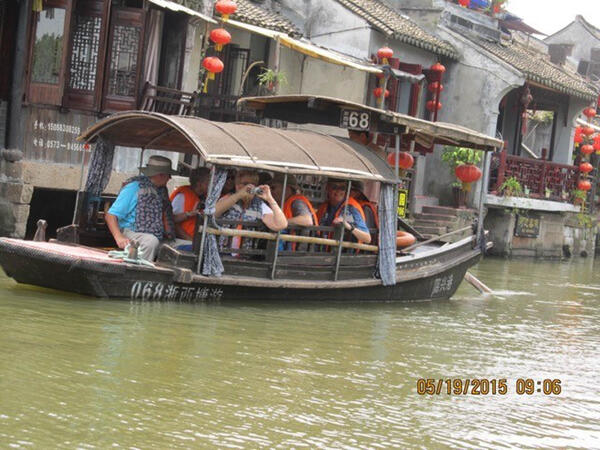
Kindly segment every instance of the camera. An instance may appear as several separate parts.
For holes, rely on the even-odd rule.
[[[248,193],[255,195],[262,195],[263,193],[263,189],[259,187],[254,187],[248,191],[250,192]]]

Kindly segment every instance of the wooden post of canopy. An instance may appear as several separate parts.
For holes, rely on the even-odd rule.
[[[342,246],[343,241],[344,237],[345,227],[343,226],[343,222],[345,219],[348,207],[348,203],[350,194],[352,181],[348,179],[348,184],[342,214],[342,230],[339,241],[339,246],[337,252],[335,269],[334,276],[334,281],[337,281],[339,273],[339,268],[341,260]]]
[[[271,279],[275,279],[276,266],[278,255],[281,231],[277,231],[277,236],[275,242],[275,246],[272,266],[271,273]],[[288,176],[287,171],[284,176],[284,180],[282,190],[282,194],[280,203],[280,207],[283,211],[284,207],[285,197],[287,185]]]

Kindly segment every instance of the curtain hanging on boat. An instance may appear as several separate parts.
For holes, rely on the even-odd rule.
[[[202,275],[209,276],[221,276],[224,270],[219,253],[216,236],[212,234],[206,234],[202,267]],[[215,206],[221,195],[222,190],[227,178],[227,169],[216,168],[213,179],[206,198],[204,213],[208,216],[208,222],[216,227],[215,218]]]
[[[115,147],[113,143],[99,136],[94,149],[89,166],[87,179],[85,187],[85,191],[91,193],[89,195],[98,196],[103,192],[107,185],[109,180],[113,165],[114,151]]]
[[[397,197],[398,193],[396,185],[392,184],[382,184],[381,188],[379,205],[378,210],[380,227],[379,234],[379,243],[378,264],[380,277],[384,286],[388,286],[396,284],[396,226],[397,204]]]

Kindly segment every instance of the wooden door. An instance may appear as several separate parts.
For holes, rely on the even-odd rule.
[[[136,109],[138,88],[142,67],[145,11],[143,9],[119,7],[112,10],[107,53],[102,110],[109,112]]]

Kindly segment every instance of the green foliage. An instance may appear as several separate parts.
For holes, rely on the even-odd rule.
[[[443,161],[449,165],[452,172],[458,165],[465,164],[478,164],[481,160],[481,151],[462,147],[446,146],[444,152],[441,157],[442,161]]]
[[[529,117],[532,121],[544,124],[551,124],[554,118],[554,112],[552,111],[536,111],[535,113],[531,112],[527,112],[529,113]]]
[[[503,193],[503,195],[508,196],[518,196],[523,193],[523,189],[519,181],[514,177],[508,177],[502,184],[499,188],[499,191]]]
[[[269,85],[273,86],[278,84],[287,85],[287,79],[285,73],[281,72],[276,72],[271,69],[264,68],[262,72],[256,77],[260,85],[265,85],[269,88]]]
[[[587,195],[586,191],[585,191],[577,189],[572,192],[572,197],[574,200],[577,199],[585,201],[587,197]]]
[[[584,228],[592,228],[593,226],[593,220],[591,216],[582,212],[577,214],[578,224]]]

